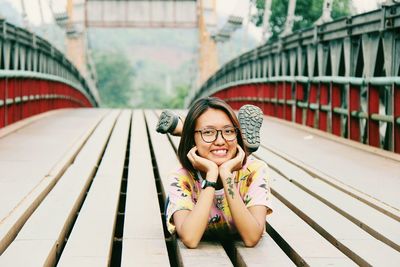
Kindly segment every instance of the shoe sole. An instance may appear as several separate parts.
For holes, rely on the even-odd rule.
[[[160,116],[156,129],[157,132],[165,134],[166,133],[171,133],[171,135],[173,131],[176,127],[178,123],[179,117],[175,114],[169,111],[163,111]]]
[[[250,153],[255,152],[259,148],[260,144],[260,130],[263,120],[263,113],[259,107],[252,105],[245,105],[240,108],[238,115],[238,118],[242,129],[244,141],[245,146],[247,147]]]

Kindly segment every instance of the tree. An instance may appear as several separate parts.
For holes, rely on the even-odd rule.
[[[322,15],[322,8],[324,0],[297,0],[295,13],[296,19],[293,27],[293,31],[306,28],[311,27],[316,20]],[[286,19],[289,0],[272,0],[271,16],[270,21],[270,26],[273,34],[271,39],[276,40],[283,29]],[[333,3],[331,16],[334,19],[350,15],[350,6],[351,0],[334,0]],[[266,0],[251,0],[257,9],[257,13],[252,18],[252,22],[257,26],[261,26],[263,23],[264,5]]]
[[[180,109],[184,108],[184,101],[189,91],[189,85],[180,85],[175,88],[174,95],[171,99],[169,103],[169,107],[175,109]]]
[[[98,79],[98,88],[102,103],[102,106],[115,108],[118,107],[127,107],[129,106],[132,94],[132,79],[134,76],[134,72],[127,58],[122,53],[103,52],[105,53],[95,53],[94,58]]]
[[[188,85],[180,85],[175,88],[173,95],[166,95],[166,92],[160,87],[154,84],[147,83],[142,86],[138,92],[139,93],[138,98],[142,101],[136,106],[139,108],[148,108],[167,109],[165,108],[172,109],[180,109],[184,108],[184,100],[188,93],[189,87]]]

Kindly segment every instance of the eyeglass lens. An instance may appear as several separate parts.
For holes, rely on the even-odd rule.
[[[204,141],[207,142],[213,142],[217,139],[218,135],[218,132],[221,132],[222,137],[227,141],[233,141],[236,137],[236,129],[233,127],[228,127],[221,130],[214,129],[212,128],[200,130],[200,132]]]

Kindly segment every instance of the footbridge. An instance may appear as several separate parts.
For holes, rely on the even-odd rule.
[[[176,236],[171,236],[166,232],[164,209],[169,182],[167,174],[179,166],[176,155],[179,137],[158,134],[155,130],[160,110],[103,109],[96,88],[90,77],[83,76],[65,56],[45,40],[25,30],[1,20],[0,46],[0,266],[308,266],[400,266],[400,260],[400,155],[400,4],[393,4],[371,12],[326,23],[282,37],[275,42],[270,42],[242,55],[223,66],[200,87],[188,96],[187,105],[204,96],[216,96],[224,99],[236,109],[245,103],[259,106],[265,114],[261,132],[261,146],[252,156],[262,159],[269,164],[273,212],[266,220],[266,233],[255,248],[246,248],[239,239],[202,240],[198,249],[187,249]],[[188,110],[175,110],[183,116]]]

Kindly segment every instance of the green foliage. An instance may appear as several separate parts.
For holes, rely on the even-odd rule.
[[[98,88],[102,102],[102,106],[116,108],[128,107],[139,108],[176,108],[174,109],[184,108],[184,100],[188,92],[190,86],[185,83],[180,81],[179,85],[173,87],[170,93],[166,92],[165,87],[165,74],[168,70],[164,65],[149,61],[137,61],[134,68],[125,53],[105,51],[104,52],[95,54],[94,57],[98,78]],[[137,76],[142,76],[139,81]]]
[[[134,71],[135,75],[130,86],[131,94],[129,104],[134,108],[183,108],[183,102],[188,90],[189,86],[193,79],[193,74],[196,62],[194,55],[197,47],[196,43],[198,40],[197,31],[192,30],[152,29],[90,29],[89,34],[92,47],[96,50],[105,53],[109,51],[117,51],[122,54],[128,60],[131,67]],[[99,79],[102,74],[98,73]],[[184,93],[180,93],[183,89]]]
[[[297,0],[295,12],[296,18],[293,28],[293,31],[306,28],[311,27],[316,20],[322,15],[322,8],[324,0]],[[286,19],[289,0],[272,0],[271,14],[270,21],[270,25],[273,35],[271,39],[273,40],[277,38],[279,34],[283,30]],[[334,0],[331,15],[333,19],[336,19],[350,14],[350,8],[351,0]],[[257,6],[257,14],[253,16],[252,21],[257,26],[261,26],[263,23],[263,17],[265,0],[250,0]]]
[[[314,22],[322,15],[323,5],[324,0],[312,0],[310,1],[298,1],[297,0],[295,13],[297,17],[299,18],[295,20],[295,22],[293,26],[293,31],[294,31],[307,28],[313,25]]]
[[[132,79],[134,76],[134,71],[125,55],[117,52],[105,52],[103,53],[98,53],[94,55],[94,60],[96,67],[98,79],[98,88],[102,103],[102,106],[115,108],[120,107],[128,107],[130,103],[132,91]]]
[[[335,0],[337,1],[333,1],[332,11],[331,15],[333,19],[339,18],[341,17],[348,16],[351,14],[350,9],[351,4],[351,0],[339,0],[341,1]]]
[[[168,95],[166,91],[160,87],[156,85],[147,83],[143,85],[141,89],[138,91],[136,97],[141,100],[135,107],[142,108],[171,109],[180,109],[184,108],[184,100],[188,93],[189,87],[188,85],[180,85],[175,88],[173,95]]]
[[[184,107],[184,101],[187,95],[188,95],[189,87],[188,85],[180,85],[176,87],[174,96],[172,97],[170,102],[169,103],[169,108],[174,109],[183,109]]]

